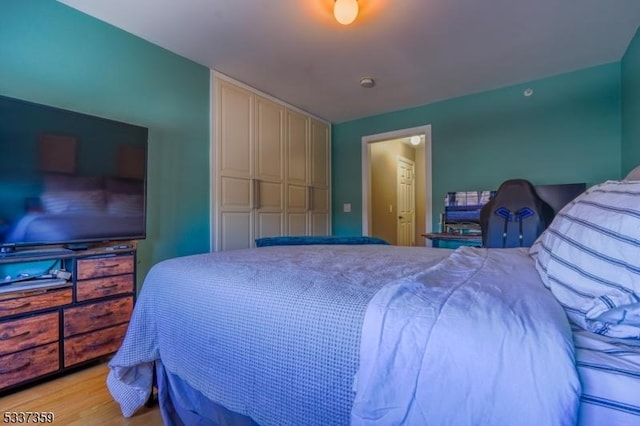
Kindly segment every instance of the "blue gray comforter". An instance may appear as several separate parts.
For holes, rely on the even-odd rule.
[[[126,416],[130,416],[144,403],[150,391],[153,360],[161,359],[166,370],[184,380],[193,388],[232,411],[247,415],[262,425],[318,425],[374,422],[381,402],[373,397],[383,390],[384,377],[373,378],[378,364],[383,365],[390,359],[403,360],[411,352],[425,345],[399,346],[395,355],[376,349],[382,359],[362,357],[363,348],[377,348],[375,343],[426,339],[431,353],[437,354],[439,347],[451,349],[445,340],[451,336],[461,336],[454,341],[466,342],[452,365],[447,363],[448,354],[443,352],[429,371],[458,369],[448,390],[429,388],[413,394],[420,398],[438,393],[455,395],[462,376],[470,380],[462,385],[465,392],[488,383],[472,382],[477,366],[473,330],[437,328],[439,333],[415,332],[433,326],[441,319],[437,314],[430,321],[402,326],[412,315],[399,317],[399,322],[377,329],[371,326],[371,301],[394,294],[399,282],[428,287],[434,270],[439,271],[434,288],[447,288],[446,270],[439,261],[456,263],[447,250],[374,245],[350,246],[323,246],[269,247],[184,257],[161,262],[150,271],[137,302],[127,335],[119,351],[110,363],[108,386]],[[464,317],[474,304],[520,327],[520,333],[506,333],[497,327],[492,337],[481,333],[483,351],[496,351],[504,370],[499,375],[520,374],[522,367],[536,366],[548,361],[562,370],[562,380],[540,382],[544,389],[519,389],[517,402],[510,395],[509,382],[495,380],[499,387],[491,391],[497,404],[515,404],[540,404],[541,394],[548,393],[544,414],[560,420],[554,424],[570,423],[575,417],[579,388],[573,363],[570,331],[565,317],[557,318],[553,299],[547,299],[543,288],[524,286],[522,292],[523,306],[515,302],[500,302],[500,291],[519,283],[502,278],[491,299],[482,299],[478,285],[467,287],[468,280],[455,279],[455,293],[474,301],[452,315]],[[413,380],[404,373],[396,376],[398,388],[408,388],[407,380],[429,387],[429,376],[421,373],[421,366],[416,364]],[[511,268],[505,263],[498,273],[516,277],[533,265],[525,262]],[[459,268],[473,268],[465,273],[476,277],[489,263],[482,261]],[[455,310],[447,301],[459,299],[439,296],[434,302]],[[398,404],[412,404],[414,398],[393,400]],[[434,413],[433,424],[442,424],[441,413]],[[481,414],[491,420],[491,403]],[[470,251],[483,259],[487,250]],[[402,304],[387,306],[391,310],[408,308]],[[529,377],[548,372],[530,370]],[[544,346],[538,350],[530,349],[538,343]],[[411,359],[428,354],[416,352]],[[523,362],[533,356],[535,363]],[[397,374],[387,365],[388,374]],[[541,334],[553,337],[540,340]],[[491,272],[482,272],[490,280]],[[548,343],[558,347],[543,347]]]

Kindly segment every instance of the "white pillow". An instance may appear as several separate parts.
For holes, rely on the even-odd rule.
[[[551,224],[536,241],[530,251],[542,280],[564,307],[570,319],[587,330],[614,337],[640,338],[640,324],[638,320],[640,313],[640,181],[626,181],[609,181],[590,188],[562,209],[556,216]]]

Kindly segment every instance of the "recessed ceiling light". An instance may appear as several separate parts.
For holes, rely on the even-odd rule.
[[[524,90],[523,95],[526,97],[528,97],[532,96],[533,92],[533,89],[529,88],[528,88]]]
[[[410,142],[411,144],[415,146],[419,145],[421,140],[420,136],[416,135],[412,136],[411,135]]]
[[[361,79],[360,82],[361,87],[366,88],[371,88],[375,86],[375,82],[373,78],[369,77],[365,77]]]

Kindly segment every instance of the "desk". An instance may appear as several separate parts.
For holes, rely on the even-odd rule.
[[[463,243],[464,245],[481,246],[482,244],[482,236],[475,234],[462,234],[440,233],[429,233],[420,235],[432,241],[433,247],[437,248],[440,247],[440,242],[450,242]]]

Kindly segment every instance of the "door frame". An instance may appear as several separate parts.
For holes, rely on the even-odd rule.
[[[423,125],[415,127],[403,129],[382,133],[363,136],[361,139],[362,159],[362,234],[368,237],[371,233],[371,219],[372,215],[371,208],[371,161],[370,144],[389,140],[402,138],[424,133],[425,173],[425,229],[427,233],[431,233],[433,228],[432,171],[432,152],[431,125]]]

